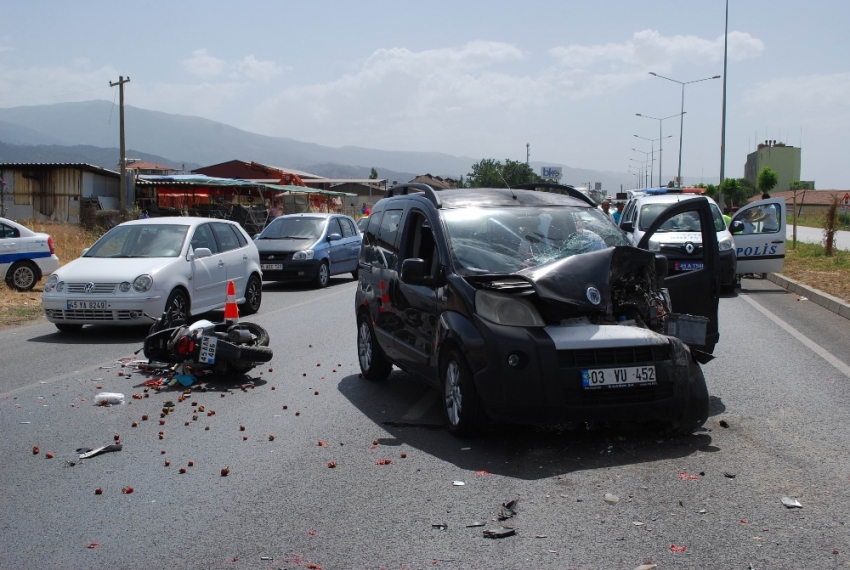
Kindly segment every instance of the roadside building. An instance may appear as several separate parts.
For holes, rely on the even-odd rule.
[[[79,223],[82,209],[86,207],[97,210],[119,210],[119,173],[86,163],[8,163],[0,164],[3,216],[15,220],[28,220]]]
[[[769,167],[777,173],[778,183],[772,192],[780,192],[790,190],[793,182],[800,181],[801,165],[801,151],[799,147],[788,146],[781,142],[767,140],[759,145],[755,151],[747,155],[744,177],[757,187],[758,174],[765,167]]]
[[[193,174],[201,174],[212,177],[247,180],[265,183],[280,183],[282,175],[299,178],[304,181],[324,178],[318,175],[298,170],[267,165],[251,161],[232,160],[192,170]]]
[[[817,190],[801,189],[797,191],[796,206],[798,215],[815,216],[824,215],[836,196],[840,202],[850,191],[846,190]],[[785,200],[787,215],[789,219],[793,210],[793,191],[771,192],[771,198],[784,198]],[[761,200],[761,195],[755,195],[748,202],[753,202]]]
[[[447,177],[436,176],[429,174],[419,175],[409,182],[414,183],[422,183],[427,184],[436,190],[440,190],[452,188],[456,188],[458,184],[458,180]]]
[[[126,171],[132,171],[134,175],[156,175],[165,176],[181,174],[182,170],[159,164],[144,161],[137,159],[127,159]],[[120,170],[120,163],[116,168],[116,170]]]

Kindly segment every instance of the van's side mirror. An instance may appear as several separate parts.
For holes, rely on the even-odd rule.
[[[426,270],[426,265],[424,260],[420,258],[411,258],[403,261],[402,264],[401,281],[406,284],[413,285],[421,285],[424,283]]]
[[[330,243],[330,241],[334,241],[341,240],[342,238],[341,234],[336,233],[332,233],[327,236],[327,239]]]
[[[620,224],[620,229],[626,233],[632,233],[634,230],[634,225],[632,221],[622,221]]]
[[[740,220],[735,220],[730,224],[729,229],[731,233],[739,233],[743,232],[744,228],[743,222]]]
[[[209,248],[198,248],[194,250],[193,258],[197,259],[209,257],[213,254]]]

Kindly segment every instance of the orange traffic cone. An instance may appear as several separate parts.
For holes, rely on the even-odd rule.
[[[224,314],[225,321],[229,324],[237,324],[239,320],[239,316],[238,307],[236,301],[235,287],[233,281],[229,281],[227,288],[227,295]]]

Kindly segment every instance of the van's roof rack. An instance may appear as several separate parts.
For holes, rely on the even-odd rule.
[[[433,203],[435,207],[439,209],[442,208],[442,203],[439,197],[430,185],[419,183],[407,183],[405,184],[399,184],[387,189],[385,193],[385,198],[390,198],[396,195],[407,195],[411,193],[424,193],[425,197]]]
[[[590,197],[577,190],[573,187],[569,185],[565,185],[554,183],[540,183],[532,182],[511,186],[510,189],[517,189],[534,190],[539,188],[560,190],[572,197],[583,201],[594,207],[599,205],[590,198]]]

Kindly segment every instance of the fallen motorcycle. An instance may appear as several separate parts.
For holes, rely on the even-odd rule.
[[[175,326],[165,321],[163,315],[153,325],[143,347],[144,355],[152,362],[157,362],[175,366],[180,366],[193,372],[202,371],[210,371],[215,375],[238,374],[247,373],[259,363],[269,362],[273,356],[273,351],[269,346],[269,336],[266,330],[258,324],[246,322],[233,324],[229,322],[215,323],[208,320],[200,320],[188,326],[183,324]]]

